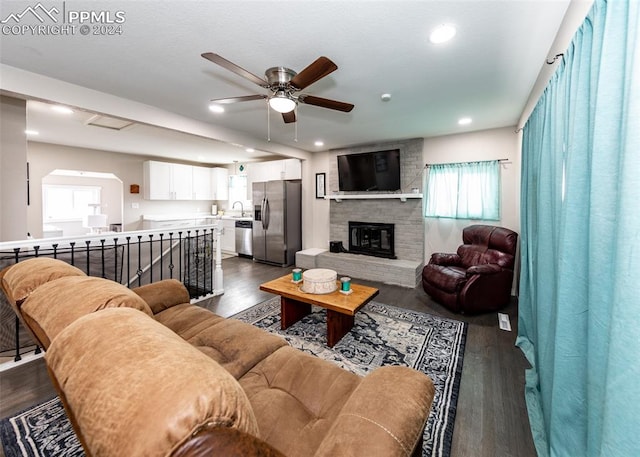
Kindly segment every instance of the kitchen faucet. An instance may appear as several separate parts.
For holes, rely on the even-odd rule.
[[[244,212],[243,205],[241,201],[235,201],[232,205],[232,211],[235,207],[235,204],[238,203],[240,204],[241,208],[241,217],[244,217]]]

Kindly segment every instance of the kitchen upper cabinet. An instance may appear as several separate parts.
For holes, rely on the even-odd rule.
[[[229,188],[229,178],[228,169],[224,168],[210,168],[210,175],[211,187],[210,185],[211,193],[211,200],[228,200]]]
[[[192,166],[192,182],[193,200],[213,200],[212,179],[211,168]]]
[[[151,161],[145,161],[143,165],[143,177],[144,181],[143,194],[145,199],[154,200],[192,200],[192,167],[188,165]]]
[[[211,189],[211,178],[209,168],[188,165],[154,161],[145,161],[143,164],[143,175],[144,181],[143,194],[145,199],[152,200],[212,200]]]
[[[282,167],[283,179],[287,180],[296,179],[301,179],[302,177],[301,161],[298,159],[287,159],[282,161]]]
[[[298,159],[285,159],[280,160],[261,162],[251,162],[246,164],[247,174],[247,199],[252,200],[252,183],[276,180],[280,180],[301,179],[302,175],[301,166],[301,161]]]

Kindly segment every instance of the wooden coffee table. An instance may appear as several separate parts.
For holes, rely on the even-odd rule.
[[[351,283],[352,294],[346,295],[337,290],[329,294],[309,294],[299,290],[302,283],[296,284],[291,281],[291,275],[287,275],[277,279],[261,284],[259,289],[281,296],[281,328],[286,329],[311,312],[311,306],[316,305],[327,309],[327,345],[332,348],[353,326],[355,313],[379,293],[379,289]],[[338,281],[338,289],[340,285]]]

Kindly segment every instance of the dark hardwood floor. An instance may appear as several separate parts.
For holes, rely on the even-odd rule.
[[[496,313],[473,316],[458,315],[450,312],[430,299],[421,287],[413,289],[354,279],[354,281],[381,289],[376,301],[413,310],[465,321],[469,324],[467,336],[461,384],[458,401],[451,457],[506,457],[510,456],[527,457],[536,455],[530,432],[524,397],[524,371],[529,365],[519,349],[514,346],[517,330],[517,305],[515,300],[501,312],[509,314],[513,332],[499,330]],[[201,305],[223,316],[227,317],[274,296],[259,290],[258,284],[288,273],[288,269],[256,263],[249,259],[232,258],[223,260],[225,294],[202,301]],[[47,375],[43,359],[39,359],[0,373],[0,417],[4,417],[52,397],[55,393]]]

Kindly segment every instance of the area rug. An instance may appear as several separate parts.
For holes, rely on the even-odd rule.
[[[382,365],[402,365],[412,367],[429,375],[435,384],[435,397],[424,435],[423,456],[448,457],[450,453],[466,336],[467,324],[455,320],[447,319],[373,302],[366,305],[356,316],[354,328],[332,348],[326,347],[326,310],[314,307],[312,313],[286,330],[280,330],[280,298],[275,297],[238,314],[233,317],[282,336],[294,347],[335,363],[352,372],[363,375]],[[0,434],[6,457],[39,457],[52,456],[79,457],[84,455],[58,398],[49,401],[0,422]]]

